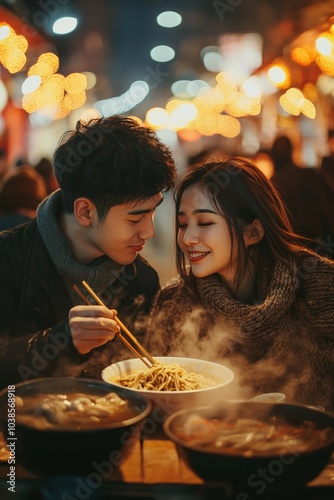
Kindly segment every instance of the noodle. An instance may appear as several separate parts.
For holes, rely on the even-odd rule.
[[[235,421],[224,421],[217,418],[206,418],[193,414],[185,422],[175,427],[174,431],[176,436],[192,446],[199,447],[206,451],[233,454],[241,454],[248,457],[264,454],[291,453],[296,455],[303,452],[334,438],[333,429],[329,427],[319,429],[314,422],[306,420],[298,424],[290,423],[273,416],[267,421],[241,418]]]
[[[125,387],[142,390],[169,391],[182,391],[195,390],[216,385],[214,381],[207,378],[204,375],[193,372],[187,372],[186,370],[176,363],[168,364],[156,362],[150,369],[135,372],[115,381]]]

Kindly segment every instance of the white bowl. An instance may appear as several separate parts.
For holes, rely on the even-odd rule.
[[[181,357],[153,357],[158,361],[169,364],[176,363],[186,370],[201,374],[213,380],[217,384],[206,388],[196,390],[180,391],[155,391],[125,388],[120,384],[115,381],[138,370],[145,370],[145,366],[141,360],[137,358],[125,360],[111,365],[105,368],[102,372],[102,379],[113,386],[121,387],[125,390],[133,391],[140,394],[153,403],[153,406],[162,410],[161,415],[165,416],[181,409],[191,408],[195,406],[209,405],[217,402],[222,399],[225,399],[224,394],[225,387],[233,380],[234,376],[233,372],[228,368],[220,364],[204,360]]]

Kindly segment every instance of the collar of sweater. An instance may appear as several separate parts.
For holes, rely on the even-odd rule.
[[[75,304],[80,304],[82,301],[72,288],[74,284],[80,285],[84,279],[97,293],[101,293],[119,277],[125,267],[116,263],[106,256],[102,256],[88,265],[82,264],[76,261],[73,256],[70,246],[60,227],[59,221],[62,210],[62,195],[59,189],[45,199],[38,207],[36,218],[37,226],[50,257],[57,270],[67,287],[72,299]]]
[[[229,290],[217,274],[202,278],[197,279],[197,285],[201,301],[207,309],[214,313],[217,317],[221,316],[235,325],[238,325],[243,332],[247,331],[253,339],[257,336],[261,336],[280,320],[283,320],[285,313],[291,306],[295,300],[296,280],[296,264],[292,258],[276,264],[272,277],[269,284],[265,289],[261,290],[261,297],[256,303],[250,304],[244,304],[235,299]]]

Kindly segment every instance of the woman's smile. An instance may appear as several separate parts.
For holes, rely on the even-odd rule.
[[[188,250],[188,254],[189,260],[193,263],[195,263],[200,261],[207,256],[210,252],[189,251]]]

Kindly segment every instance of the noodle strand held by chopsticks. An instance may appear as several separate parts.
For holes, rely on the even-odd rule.
[[[145,370],[140,370],[115,381],[125,387],[143,390],[168,391],[178,391],[195,390],[215,385],[214,381],[207,378],[202,374],[198,374],[194,372],[188,372],[177,363],[168,364],[157,362],[150,368]]]

